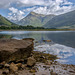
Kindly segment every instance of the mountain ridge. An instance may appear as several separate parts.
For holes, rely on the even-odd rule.
[[[47,22],[44,26],[46,28],[75,28],[75,10],[64,14],[63,14],[56,16]]]
[[[6,18],[1,15],[0,16],[0,26],[6,26],[17,25],[13,23]]]
[[[22,19],[18,22],[17,23],[17,24],[25,26],[30,25],[35,26],[33,27],[38,27],[36,26],[41,27],[42,26],[56,15],[50,14],[52,15],[48,15],[38,14],[34,12],[30,12],[26,17]]]

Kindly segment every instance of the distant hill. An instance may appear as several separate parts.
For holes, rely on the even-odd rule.
[[[8,26],[13,25],[17,25],[11,22],[7,19],[4,17],[0,15],[0,26],[4,25],[5,26],[6,25]]]
[[[17,23],[17,24],[25,26],[27,25],[31,25],[35,27],[38,27],[36,26],[41,27],[42,26],[55,16],[56,15],[47,15],[39,14],[32,12],[30,13],[24,18],[18,22]]]
[[[44,27],[49,28],[75,28],[75,10],[61,15],[56,16],[49,21],[44,25]]]

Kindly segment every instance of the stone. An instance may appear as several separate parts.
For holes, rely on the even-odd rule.
[[[16,71],[14,75],[18,75],[18,71],[17,73]]]
[[[32,38],[24,38],[21,40],[29,40],[33,42],[35,40]]]
[[[0,63],[1,64],[5,65],[7,63],[4,61]]]
[[[0,64],[0,69],[3,69],[4,67],[4,65],[2,64]]]
[[[52,63],[52,61],[48,60],[44,63],[47,65],[51,65]]]
[[[12,39],[0,39],[0,62],[7,61],[5,62],[13,61],[17,60],[15,61],[22,59],[28,59],[26,58],[30,57],[31,51],[32,53],[34,46],[33,48],[34,43],[33,45],[33,40],[27,39],[20,40]]]
[[[16,63],[24,63],[24,59],[19,59],[21,60],[17,60]]]
[[[15,65],[17,66],[19,70],[22,68],[22,63],[19,63]]]
[[[10,65],[10,71],[13,72],[19,71],[18,70],[18,66],[17,68],[16,64],[12,63]]]
[[[28,65],[25,64],[22,64],[21,68],[22,66],[22,69],[26,69],[24,68]]]
[[[36,61],[34,58],[35,57],[29,57],[27,61],[27,65],[30,66],[31,66],[35,65]]]
[[[4,66],[5,68],[9,68],[11,66],[9,64],[5,64]]]
[[[53,72],[51,72],[51,75],[59,75],[57,73]]]
[[[45,42],[51,42],[51,40],[42,40]]]
[[[32,69],[28,72],[33,73],[37,72],[36,71],[35,69]]]
[[[4,75],[8,75],[9,74],[9,70],[8,69],[4,69],[6,70],[3,70],[2,74]]]

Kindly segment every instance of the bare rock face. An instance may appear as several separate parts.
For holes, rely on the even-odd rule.
[[[26,60],[30,55],[33,49],[33,39],[25,39],[21,40],[11,39],[3,39],[5,40],[1,39],[0,40],[0,62],[4,61],[8,62],[6,61],[16,61],[21,59],[25,59]]]

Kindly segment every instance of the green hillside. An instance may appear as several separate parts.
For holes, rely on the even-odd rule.
[[[38,27],[36,26],[41,27],[42,26],[55,16],[56,15],[47,15],[39,14],[32,12],[30,13],[24,18],[18,22],[17,23],[17,24],[25,26],[27,25],[31,25],[35,27]]]
[[[15,24],[11,22],[4,17],[0,15],[0,25],[6,25],[10,26],[11,25],[15,25]]]
[[[68,13],[56,16],[45,24],[44,27],[49,28],[75,28],[75,9],[74,11],[68,12]]]

